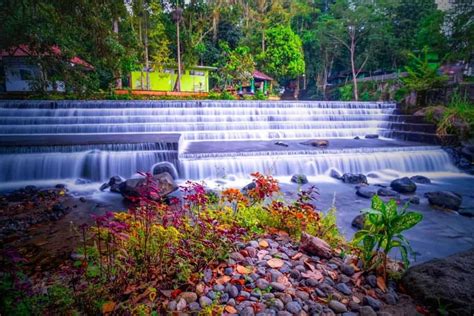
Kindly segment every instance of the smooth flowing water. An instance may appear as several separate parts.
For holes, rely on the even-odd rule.
[[[343,172],[368,172],[386,169],[394,169],[402,172],[421,171],[455,171],[447,154],[438,147],[407,143],[388,146],[370,145],[369,140],[362,139],[359,146],[349,145],[355,136],[363,137],[368,134],[377,134],[389,143],[394,124],[399,124],[400,120],[395,104],[371,102],[322,102],[214,101],[0,101],[0,136],[4,141],[0,147],[0,182],[12,181],[85,178],[95,181],[103,181],[114,175],[129,177],[138,171],[148,171],[155,163],[168,160],[176,166],[181,178],[201,179],[219,177],[226,174],[245,176],[254,171],[269,172],[277,176],[304,173],[308,175],[326,174],[333,168]],[[314,151],[291,145],[282,150],[273,142],[305,141],[310,139],[348,140],[345,144],[329,146],[328,150]],[[173,144],[162,139],[171,134],[178,134],[180,141]],[[267,141],[265,150],[253,147],[257,141]],[[147,142],[138,140],[145,135]]]

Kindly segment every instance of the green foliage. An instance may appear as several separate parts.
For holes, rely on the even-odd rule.
[[[389,252],[393,249],[398,248],[406,269],[409,264],[408,254],[411,253],[411,248],[407,239],[403,236],[403,232],[413,227],[421,221],[423,217],[420,213],[407,211],[407,204],[399,210],[396,201],[392,199],[388,203],[383,202],[377,195],[372,198],[372,205],[370,209],[363,210],[365,217],[364,227],[356,233],[352,242],[356,246],[360,247],[361,253],[361,257],[367,270],[372,269],[382,266],[385,276],[387,269],[387,260]]]
[[[258,57],[258,62],[262,69],[277,80],[282,82],[296,78],[304,73],[305,68],[305,64],[301,40],[298,35],[293,32],[289,26],[276,26],[265,31],[266,41],[266,49]]]
[[[446,77],[439,74],[438,71],[439,65],[430,63],[429,56],[430,53],[428,47],[424,47],[421,58],[412,53],[408,54],[410,58],[410,64],[405,67],[408,74],[406,78],[402,78],[402,82],[407,89],[414,91],[422,95],[431,89],[437,88],[443,85],[447,81]],[[424,100],[420,101],[424,103]]]
[[[436,124],[437,124],[437,135],[444,136],[450,134],[456,135],[461,139],[468,139],[473,135],[474,127],[474,104],[466,97],[462,97],[459,93],[455,93],[445,108],[441,108],[443,109],[441,117],[435,117],[434,112],[437,108],[439,112],[440,107],[427,108],[427,119]]]
[[[352,84],[348,84],[338,88],[339,96],[340,100],[345,101],[349,101],[353,100],[353,86]]]
[[[253,98],[255,100],[266,100],[267,98],[267,97],[262,91],[258,90],[257,90],[254,95]]]
[[[231,51],[230,47],[226,43],[222,43],[221,48],[223,52],[218,63],[215,65],[218,66],[218,71],[213,74],[216,78],[219,85],[225,90],[228,85],[235,86],[239,84],[248,83],[252,79],[255,68],[255,63],[248,47],[244,46],[240,46]]]

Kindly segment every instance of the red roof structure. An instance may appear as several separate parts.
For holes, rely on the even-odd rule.
[[[253,77],[256,79],[262,80],[273,81],[274,79],[267,75],[262,72],[261,72],[257,70],[256,69],[253,73]]]
[[[28,46],[23,44],[16,47],[5,50],[0,50],[0,61],[4,57],[30,57],[35,56],[38,54],[31,50]],[[70,59],[71,63],[82,66],[87,69],[92,70],[96,69],[93,66],[82,59],[76,56]],[[54,45],[50,48],[53,55],[59,55],[63,54],[58,46]]]

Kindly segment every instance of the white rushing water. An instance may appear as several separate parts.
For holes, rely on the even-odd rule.
[[[170,161],[177,166],[181,177],[195,179],[218,177],[225,173],[243,176],[255,171],[269,172],[275,175],[289,175],[299,172],[309,175],[325,174],[332,168],[345,172],[367,172],[388,169],[393,169],[401,172],[424,171],[455,171],[446,153],[438,147],[434,147],[344,148],[315,152],[289,149],[283,152],[253,150],[242,153],[234,150],[232,141],[249,142],[249,148],[254,140],[305,140],[319,138],[330,139],[362,137],[368,134],[377,134],[383,137],[390,137],[394,122],[399,120],[394,103],[305,101],[291,102],[247,101],[30,101],[0,101],[0,137],[22,137],[21,141],[36,141],[29,146],[13,143],[0,147],[0,182],[11,181],[75,178],[85,178],[102,181],[113,175],[129,176],[138,171],[149,171],[154,164],[161,161]],[[189,144],[210,142],[216,142],[223,150],[216,152],[186,152]],[[178,159],[178,145],[160,143],[160,135],[181,134]],[[70,136],[79,137],[81,144],[51,143],[47,140],[52,136],[61,138]],[[101,135],[115,134],[113,143],[100,143]],[[130,140],[141,135],[148,135],[147,142],[129,144]],[[122,141],[120,135],[127,135],[128,142]]]

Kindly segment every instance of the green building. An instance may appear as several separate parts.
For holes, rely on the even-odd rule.
[[[131,88],[134,90],[168,91],[173,91],[177,78],[177,74],[178,72],[177,67],[166,67],[162,72],[152,71],[149,72],[149,77],[150,85],[149,89],[146,89],[146,72],[134,71],[131,72]],[[181,91],[186,92],[209,92],[209,72],[216,69],[215,67],[199,66],[192,66],[182,70],[181,79]]]

